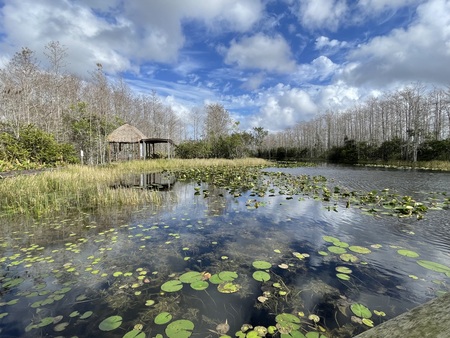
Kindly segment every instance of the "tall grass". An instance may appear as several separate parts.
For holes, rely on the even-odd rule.
[[[93,210],[101,207],[112,206],[135,205],[143,203],[161,203],[162,197],[161,193],[153,190],[120,188],[114,189],[109,188],[126,174],[135,174],[155,172],[166,170],[172,170],[213,166],[245,166],[268,165],[266,161],[259,159],[249,159],[227,160],[223,159],[205,160],[198,159],[194,160],[166,159],[143,161],[133,161],[94,167],[75,165],[52,171],[48,171],[32,175],[20,175],[0,180],[0,213],[5,214],[27,214],[35,216],[39,216],[57,212],[66,212],[72,210]]]

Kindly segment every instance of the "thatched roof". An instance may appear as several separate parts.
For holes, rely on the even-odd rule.
[[[139,130],[135,127],[128,124],[124,124],[115,130],[110,134],[109,134],[107,138],[108,142],[125,143],[137,143],[141,141],[142,139],[146,139],[147,137]]]

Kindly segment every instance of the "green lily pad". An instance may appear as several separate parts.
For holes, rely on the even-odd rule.
[[[351,274],[352,272],[352,270],[350,268],[342,266],[339,266],[335,268],[335,270],[341,273],[347,274]]]
[[[350,246],[349,249],[350,250],[357,253],[363,254],[367,254],[371,253],[371,250],[367,248],[360,246]]]
[[[266,261],[255,261],[251,264],[257,269],[264,269],[262,270],[268,269],[272,267],[272,264]]]
[[[370,318],[372,315],[371,311],[365,306],[361,304],[357,303],[353,303],[350,307],[352,312],[357,316],[363,318]]]
[[[238,277],[238,274],[236,272],[232,271],[223,271],[219,273],[218,276],[222,281],[227,282],[231,282]]]
[[[442,264],[430,261],[424,260],[418,260],[417,263],[423,267],[433,271],[444,273],[450,273],[450,267],[446,266]]]
[[[219,278],[219,274],[214,274],[209,278],[209,282],[213,284],[220,284],[224,282],[224,281]]]
[[[327,242],[328,242],[332,243],[337,242],[341,241],[337,238],[330,236],[325,236],[327,235],[323,236],[322,235],[323,240]]]
[[[197,281],[190,284],[191,288],[195,290],[200,290],[198,291],[204,290],[208,288],[209,284],[207,281],[203,281],[199,280],[201,281]]]
[[[154,322],[155,324],[162,325],[167,323],[171,321],[172,320],[172,316],[170,313],[166,312],[161,312],[155,317]]]
[[[93,313],[93,311],[87,311],[85,312],[81,315],[79,319],[86,319],[90,317]]]
[[[190,271],[183,274],[179,277],[179,280],[184,283],[188,283],[188,284],[202,280],[202,273],[193,271]]]
[[[350,280],[350,276],[348,274],[342,273],[337,273],[336,275],[339,279],[344,280]]]
[[[162,290],[166,292],[176,292],[182,289],[183,285],[181,281],[177,280],[172,280],[165,282],[161,287]]]
[[[63,323],[58,323],[56,326],[55,324],[54,331],[59,332],[60,332],[66,329],[66,328],[69,324],[69,322],[61,322]]]
[[[54,317],[46,317],[42,319],[37,325],[37,327],[42,327],[52,324],[54,320]]]
[[[145,338],[146,336],[147,335],[143,332],[139,330],[133,329],[125,334],[122,338]]]
[[[344,248],[343,248],[336,246],[332,246],[328,247],[328,250],[333,253],[340,254],[344,254],[348,251]]]
[[[111,316],[103,320],[99,325],[99,329],[102,331],[110,331],[115,329],[119,327],[122,323],[122,318],[123,317],[115,315],[117,316]]]
[[[419,254],[413,251],[404,249],[399,249],[401,250],[397,250],[397,253],[403,256],[414,258],[420,257],[419,256]]]
[[[231,282],[225,282],[218,285],[217,290],[222,293],[234,293],[240,290],[241,286],[239,284],[235,284]]]
[[[291,314],[287,313],[283,313],[276,316],[275,319],[277,323],[277,327],[281,335],[282,334],[290,334],[294,331],[300,328],[300,322],[301,322],[299,318]]]
[[[315,331],[311,331],[313,332],[309,332],[306,334],[306,338],[327,338],[327,337],[319,332]]]
[[[352,254],[347,253],[345,254],[341,254],[339,258],[345,262],[349,262],[356,263],[359,259],[359,258]]]
[[[169,324],[165,330],[166,335],[170,338],[187,338],[191,336],[194,328],[194,323],[188,320],[182,319],[181,320],[177,320]]]
[[[333,245],[336,246],[343,248],[348,248],[349,246],[349,244],[345,242],[337,241],[338,242],[333,242]]]
[[[255,280],[262,282],[264,282],[270,280],[270,274],[264,271],[255,271],[252,276]]]

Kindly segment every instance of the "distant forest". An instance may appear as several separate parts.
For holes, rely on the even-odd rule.
[[[84,151],[86,164],[99,164],[107,162],[107,145],[106,136],[122,124],[128,123],[137,127],[148,137],[171,138],[178,146],[176,152],[178,157],[191,158],[225,157],[230,158],[253,156],[282,160],[291,159],[318,159],[349,163],[398,160],[416,161],[427,160],[450,160],[450,90],[446,88],[429,88],[419,83],[371,98],[344,111],[330,110],[321,113],[312,120],[299,123],[281,132],[269,133],[260,126],[246,131],[240,130],[240,121],[233,121],[229,112],[219,103],[208,104],[203,107],[195,107],[182,118],[175,113],[172,105],[164,104],[154,90],[148,94],[135,94],[123,80],[109,81],[100,63],[94,66],[87,80],[66,71],[67,49],[58,42],[51,42],[44,48],[48,66],[41,67],[33,51],[27,48],[17,52],[0,72],[0,170],[7,168],[8,163],[20,168],[35,163],[50,165],[66,162],[73,163],[79,161],[80,150]]]

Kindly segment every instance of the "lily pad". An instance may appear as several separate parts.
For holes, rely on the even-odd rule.
[[[270,274],[264,271],[255,271],[252,276],[255,280],[262,282],[264,282],[270,280]]]
[[[154,323],[160,325],[166,324],[172,320],[172,316],[170,313],[166,312],[162,312],[156,316],[154,320]]]
[[[110,316],[102,321],[99,325],[99,329],[102,331],[110,331],[115,329],[119,327],[122,323],[122,317],[120,316]]]
[[[87,311],[85,312],[81,315],[79,319],[86,319],[90,317],[93,313],[93,311]]]
[[[177,320],[169,324],[165,330],[166,335],[170,338],[187,338],[191,336],[194,328],[194,323],[188,320],[182,319],[181,320]]]
[[[177,280],[172,280],[165,282],[161,287],[162,290],[166,292],[176,292],[182,289],[183,285],[181,281]]]
[[[336,275],[339,279],[344,280],[350,280],[350,276],[348,274],[342,273],[337,273]]]
[[[450,273],[450,267],[446,266],[442,264],[430,261],[424,260],[418,260],[417,263],[423,267],[433,271],[445,273]]]
[[[230,271],[223,271],[219,273],[218,276],[221,280],[227,282],[231,282],[238,277],[238,274],[236,272]]]
[[[363,254],[367,254],[371,253],[371,250],[367,248],[360,246],[350,246],[349,249],[350,250],[357,253]]]
[[[344,266],[339,266],[335,268],[336,271],[342,273],[347,274],[351,274],[352,272],[353,271],[349,268]]]
[[[365,306],[361,304],[357,303],[353,303],[350,307],[352,312],[357,316],[363,318],[370,318],[372,315],[371,311]]]
[[[337,238],[330,236],[324,235],[326,236],[322,236],[323,240],[327,242],[334,243],[334,242],[338,242],[341,241]]]
[[[328,250],[333,253],[340,254],[344,254],[348,251],[344,248],[343,248],[336,246],[332,246],[328,247]]]
[[[199,280],[201,281],[197,281],[190,284],[191,288],[195,290],[200,290],[198,291],[204,290],[208,288],[209,284],[207,281],[205,281]]]
[[[287,313],[283,313],[276,316],[275,319],[277,323],[276,327],[280,332],[282,335],[285,334],[289,334],[296,330],[300,328],[300,319],[297,317],[291,314]]]
[[[219,292],[224,293],[234,293],[240,290],[241,286],[239,284],[235,284],[231,282],[225,282],[220,284],[219,284],[217,288]]]
[[[187,284],[193,283],[197,281],[201,281],[202,279],[202,273],[193,271],[190,271],[183,274],[179,277],[179,280],[184,283],[189,283]]]
[[[251,264],[257,269],[268,269],[272,267],[272,264],[266,261],[255,261]]]
[[[354,263],[358,261],[359,259],[359,258],[352,254],[347,253],[345,254],[341,254],[339,258],[345,262],[350,262]]]
[[[327,338],[327,337],[319,332],[315,331],[310,332],[306,333],[306,338]]]
[[[123,337],[124,338],[145,338],[146,336],[147,335],[143,332],[139,330],[134,329],[126,333]]]
[[[397,253],[403,256],[414,258],[420,257],[419,256],[419,254],[413,251],[405,249],[399,249],[401,250],[397,250]]]
[[[209,278],[209,282],[211,282],[213,284],[220,284],[224,282],[224,281],[219,278],[219,274],[214,274]]]

